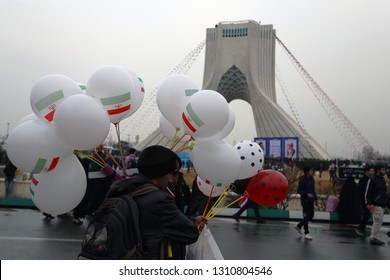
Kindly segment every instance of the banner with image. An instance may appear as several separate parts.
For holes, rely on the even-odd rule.
[[[299,137],[255,137],[254,140],[263,150],[265,158],[272,158],[284,160],[295,160],[299,158]]]
[[[299,152],[299,144],[298,137],[292,137],[290,138],[283,138],[283,157],[284,159],[295,160],[298,158]]]

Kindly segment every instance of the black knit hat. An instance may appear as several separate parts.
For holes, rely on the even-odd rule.
[[[303,166],[303,170],[305,174],[307,173],[312,169],[314,168],[310,166],[305,166],[304,168]]]
[[[145,176],[150,179],[160,178],[165,175],[173,172],[177,170],[176,161],[181,165],[181,161],[179,157],[171,150],[162,146],[155,145],[145,148],[141,153],[138,160],[138,171]]]
[[[378,172],[380,169],[385,168],[386,168],[385,164],[382,162],[378,162],[376,163],[374,168],[375,172]]]

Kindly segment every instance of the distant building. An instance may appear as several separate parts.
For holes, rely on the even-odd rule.
[[[247,101],[252,107],[258,137],[299,137],[299,158],[312,158],[327,159],[331,157],[312,137],[302,130],[298,124],[277,104],[275,86],[275,41],[273,25],[264,25],[252,20],[231,22],[220,22],[213,28],[206,29],[206,50],[204,75],[202,88],[218,91],[230,102],[236,99]],[[164,140],[161,133],[156,132],[139,144],[137,149],[157,143],[163,144]]]

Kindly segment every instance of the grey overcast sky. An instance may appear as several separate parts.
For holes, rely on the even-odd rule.
[[[332,100],[365,136],[373,147],[383,153],[390,153],[389,129],[390,57],[390,1],[386,0],[239,0],[170,0],[166,1],[148,0],[0,0],[0,91],[2,98],[0,105],[0,134],[6,135],[8,122],[12,131],[19,119],[33,112],[30,106],[30,90],[38,79],[49,74],[63,74],[78,82],[86,83],[91,74],[102,65],[113,64],[129,66],[143,78],[147,92],[153,90],[191,50],[205,38],[206,28],[211,28],[220,21],[254,20],[266,24],[272,24],[279,37]],[[352,150],[339,135],[297,71],[278,45],[276,64],[307,130],[332,156],[352,156]],[[228,138],[230,142],[252,139],[255,135],[254,125],[246,106],[243,102],[235,102],[237,118],[235,129]],[[203,78],[204,50],[188,74],[201,88]],[[278,103],[290,114],[290,109],[278,85]]]

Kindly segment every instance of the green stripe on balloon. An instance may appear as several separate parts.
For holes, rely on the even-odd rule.
[[[65,97],[62,90],[59,90],[48,95],[40,100],[36,103],[35,102],[35,107],[38,111],[38,112],[44,109],[53,103]]]
[[[34,168],[31,173],[36,174],[41,172],[45,166],[47,160],[42,158],[39,158]]]
[[[113,105],[124,102],[130,100],[130,92],[127,92],[127,93],[120,95],[112,97],[105,98],[101,98],[101,103],[104,105]]]
[[[186,107],[188,113],[191,118],[192,122],[193,120],[197,126],[200,127],[204,124],[199,117],[195,112],[192,107],[190,102]]]
[[[198,92],[198,89],[189,89],[185,90],[185,95],[188,96],[192,96],[194,93]]]
[[[79,88],[82,90],[86,90],[87,87],[84,85],[79,85]]]
[[[34,196],[35,194],[35,193],[32,189],[31,184],[29,190],[31,195]]]

